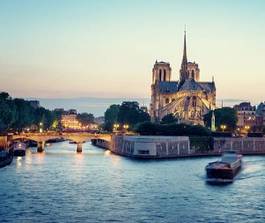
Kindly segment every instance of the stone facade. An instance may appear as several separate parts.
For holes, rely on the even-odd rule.
[[[184,50],[180,73],[179,81],[172,81],[171,76],[171,68],[169,63],[156,61],[153,69],[152,76],[151,95],[150,114],[153,121],[159,121],[166,115],[172,113],[182,122],[194,124],[199,124],[203,125],[203,115],[207,113],[212,109],[215,109],[216,105],[216,89],[214,79],[210,82],[200,82],[200,70],[198,65],[194,62],[188,62],[186,50],[186,33],[184,39]]]

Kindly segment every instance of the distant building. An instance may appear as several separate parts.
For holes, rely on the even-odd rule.
[[[77,117],[78,115],[76,110],[75,109],[71,109],[67,111],[56,109],[57,112],[62,112],[60,123],[64,130],[68,131],[72,130],[77,131],[87,131],[94,130],[92,131],[98,130],[98,123],[91,123],[85,124],[78,120]]]
[[[263,119],[258,115],[257,111],[256,106],[252,106],[250,102],[243,102],[238,105],[235,105],[234,107],[235,111],[236,109],[238,121],[237,122],[237,126],[238,128],[247,130],[250,129],[255,130],[259,130],[261,127],[263,123]]]
[[[238,105],[235,105],[234,108],[236,110],[237,114],[238,121],[237,122],[237,126],[241,128],[241,127],[248,126],[248,125],[251,126],[255,125],[256,119],[256,114],[255,116],[256,108],[256,107],[251,105],[251,103],[249,102],[243,102]]]
[[[75,114],[63,114],[61,118],[61,124],[63,128],[63,129],[68,130],[77,130],[81,129],[81,124],[77,119],[77,115]]]
[[[183,57],[180,70],[180,76],[178,81],[172,81],[170,64],[166,62],[155,62],[153,69],[151,91],[151,95],[150,114],[153,121],[158,121],[168,114],[172,113],[174,115],[182,122],[194,124],[199,124],[203,125],[203,115],[216,108],[216,89],[214,80],[207,82],[200,82],[200,70],[198,65],[194,62],[188,62],[186,48],[186,33],[185,31],[184,40],[184,46]]]
[[[73,114],[77,115],[77,110],[75,109],[71,109],[66,112],[69,114]]]

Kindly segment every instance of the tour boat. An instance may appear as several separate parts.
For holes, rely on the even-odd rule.
[[[234,178],[240,169],[242,164],[242,155],[238,154],[234,151],[227,151],[223,153],[223,154],[220,161],[217,161],[209,163],[206,167],[207,178],[206,182],[216,184],[223,183],[232,183]]]
[[[21,142],[17,142],[19,143],[15,143],[14,146],[14,156],[25,156],[26,152],[26,144]]]
[[[2,149],[4,150],[0,150],[0,168],[3,167],[7,166],[7,165],[11,164],[11,163],[13,159],[13,149],[6,150],[8,149]]]

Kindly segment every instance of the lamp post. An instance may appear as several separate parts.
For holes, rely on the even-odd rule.
[[[120,126],[119,124],[115,123],[113,126],[113,132],[116,132]]]
[[[123,128],[125,131],[126,133],[128,131],[129,125],[128,124],[124,124],[123,127]]]
[[[245,129],[247,132],[250,130],[250,126],[248,125],[247,126],[246,124]]]
[[[42,133],[43,133],[43,123],[41,121],[39,124],[39,132]]]
[[[223,130],[222,131],[223,133],[226,129],[228,127],[224,124],[223,124],[219,127]]]

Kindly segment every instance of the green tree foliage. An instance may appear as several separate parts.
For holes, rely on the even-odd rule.
[[[17,116],[16,108],[15,104],[12,100],[8,94],[8,93],[3,92],[1,93],[0,94],[0,131],[4,131],[5,129],[9,128],[15,123]]]
[[[116,105],[114,104],[112,105],[106,110],[104,115],[105,123],[104,128],[109,131],[111,131],[113,127],[113,124],[117,122],[118,120],[118,116],[120,105]]]
[[[136,124],[147,121],[150,121],[150,117],[148,113],[147,113],[139,107],[139,103],[134,101],[130,102],[131,101],[126,101],[119,105],[112,105],[106,110],[104,118],[105,118],[105,129],[111,131],[114,123],[118,123],[122,126],[124,124],[128,124],[130,128],[134,128]]]
[[[147,121],[150,121],[150,117],[149,114],[140,109],[139,104],[138,102],[132,102],[126,101],[122,103],[119,109],[118,116],[118,122],[122,124],[128,124],[132,127],[136,125],[135,124]]]
[[[216,127],[218,131],[221,131],[220,126],[222,125],[226,125],[227,127],[226,131],[233,131],[236,129],[237,121],[237,115],[235,109],[229,107],[225,107],[223,108],[215,109],[214,111],[216,122]],[[204,121],[206,126],[210,128],[211,125],[212,111],[211,111],[204,116]]]
[[[140,123],[136,128],[136,132],[137,132],[142,135],[154,135],[175,136],[210,136],[211,132],[206,128],[202,126],[197,125],[193,126],[194,125],[180,124],[160,124],[148,122],[143,122],[145,123]]]
[[[78,114],[77,117],[78,121],[84,125],[87,125],[91,123],[94,123],[94,119],[95,119],[93,114],[89,113],[90,114],[86,113],[80,113],[82,114]]]
[[[170,113],[172,114],[168,114],[162,118],[161,123],[162,124],[179,123],[178,122],[178,118],[173,115],[175,114]]]
[[[46,109],[41,107],[39,108],[35,108],[31,106],[30,102],[23,99],[12,99],[7,92],[2,92],[0,95],[0,132],[4,132],[10,129],[18,130],[22,130],[23,128],[28,127],[34,124],[37,125],[42,122],[45,128],[49,128],[51,125],[55,117],[52,112]]]

